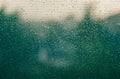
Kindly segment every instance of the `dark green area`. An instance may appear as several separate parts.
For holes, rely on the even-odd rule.
[[[56,21],[24,22],[20,17],[18,12],[9,15],[5,14],[5,8],[0,9],[0,79],[119,79],[120,77],[120,22],[120,14],[111,16],[102,20],[99,19],[95,20],[91,17],[91,10],[87,9],[84,17],[81,21],[77,21],[72,17],[71,16],[66,19],[62,21]],[[44,56],[48,56],[45,59]]]

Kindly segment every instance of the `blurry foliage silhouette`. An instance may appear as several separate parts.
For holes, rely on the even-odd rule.
[[[38,45],[37,40],[34,34],[35,33],[30,32],[30,29],[28,29],[28,26],[24,25],[21,21],[17,13],[14,13],[10,15],[5,14],[5,8],[3,7],[0,11],[0,75],[1,79],[3,79],[1,78],[7,79],[18,76],[17,70],[18,72],[19,68],[17,67],[23,64],[30,64],[28,63],[33,61],[31,61],[32,53],[33,53],[37,50],[38,46],[36,45]]]
[[[111,16],[105,19],[101,20],[94,20],[91,15],[91,8],[88,8],[84,17],[81,21],[75,21],[73,17],[71,18],[66,19],[63,21],[52,21],[52,20],[44,22],[37,23],[35,22],[23,22],[19,15],[19,12],[13,12],[15,13],[9,15],[5,13],[5,7],[3,7],[0,11],[0,79],[115,79],[115,78],[119,79],[120,77],[119,72],[120,74],[120,62],[119,64],[120,58],[120,34],[118,20],[116,20],[118,15]],[[74,28],[70,29],[65,29],[64,27],[66,26],[69,28],[68,25],[73,25]],[[108,24],[112,22],[117,22],[117,25],[109,26],[111,25]]]

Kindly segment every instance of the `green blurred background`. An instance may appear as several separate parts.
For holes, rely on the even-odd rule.
[[[63,20],[57,20],[35,21],[26,21],[22,19],[20,15],[17,11],[9,15],[5,13],[5,7],[0,8],[0,79],[119,79],[120,77],[120,14],[113,15],[103,19],[94,19],[91,15],[91,8],[86,8],[84,17],[81,21],[74,19],[74,17],[73,16],[69,16]]]

